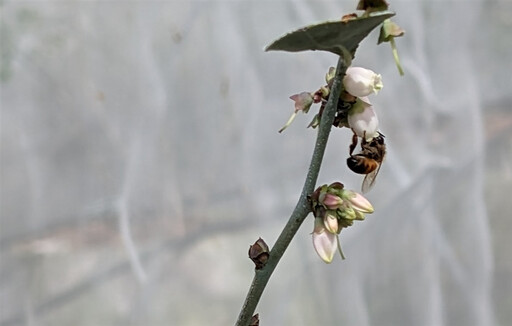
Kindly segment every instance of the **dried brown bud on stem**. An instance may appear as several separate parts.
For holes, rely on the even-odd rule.
[[[258,313],[254,315],[253,315],[250,322],[249,326],[259,326],[259,315]]]
[[[268,260],[269,256],[269,248],[268,246],[262,238],[259,238],[254,244],[250,246],[248,254],[250,259],[255,263],[256,269],[260,269],[263,268]]]

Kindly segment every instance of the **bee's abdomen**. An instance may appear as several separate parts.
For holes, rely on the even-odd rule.
[[[360,174],[366,174],[370,173],[375,170],[378,166],[378,164],[375,160],[367,158],[363,156],[362,156],[355,155],[348,158],[347,159],[347,166],[354,172]]]

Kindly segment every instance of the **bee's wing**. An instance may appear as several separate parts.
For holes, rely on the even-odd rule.
[[[366,175],[363,181],[361,191],[362,189],[362,193],[366,193],[374,186],[376,178],[380,170],[381,164],[379,164],[377,168],[373,171],[367,174]]]

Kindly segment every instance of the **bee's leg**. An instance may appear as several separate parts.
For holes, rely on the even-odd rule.
[[[366,129],[363,133],[362,142],[361,140],[361,145],[362,147],[367,144],[366,137]]]
[[[352,137],[352,143],[350,144],[349,151],[350,156],[352,156],[353,152],[355,149],[357,145],[358,141],[358,137],[355,131]]]

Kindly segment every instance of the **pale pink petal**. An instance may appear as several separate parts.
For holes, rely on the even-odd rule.
[[[312,95],[308,92],[303,92],[301,93],[293,95],[289,97],[295,102],[295,110],[296,112],[301,111],[307,112],[313,103],[314,100]]]
[[[325,230],[323,232],[317,233],[313,233],[313,244],[316,251],[319,256],[323,261],[327,263],[331,263],[335,254],[337,250],[337,234],[332,233]]]

